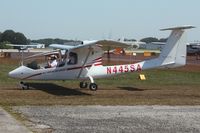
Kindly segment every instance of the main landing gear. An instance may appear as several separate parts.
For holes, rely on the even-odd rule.
[[[98,88],[97,84],[93,83],[90,83],[89,88],[91,91],[96,91]],[[88,87],[88,83],[86,82],[80,82],[80,86],[79,84],[80,88],[87,88]]]
[[[22,80],[20,83],[20,87],[24,90],[28,90],[29,89],[29,85],[28,84],[23,82]]]
[[[91,83],[89,87],[91,91],[96,91],[98,88],[97,84],[93,83]]]
[[[87,88],[88,84],[87,82],[80,82],[80,88]]]
[[[96,91],[98,88],[97,84],[93,82],[95,81],[93,79],[90,75],[89,78],[91,82],[89,86],[89,89],[92,91]],[[83,81],[81,82],[80,83],[80,88],[87,88],[88,84],[89,83]]]

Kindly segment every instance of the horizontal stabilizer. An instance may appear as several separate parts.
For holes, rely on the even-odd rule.
[[[184,26],[173,27],[171,28],[160,29],[161,31],[170,30],[178,30],[187,29],[196,28],[194,26],[190,25],[186,25]]]

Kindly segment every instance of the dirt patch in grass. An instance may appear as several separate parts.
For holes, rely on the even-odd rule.
[[[200,105],[200,90],[199,86],[186,86],[182,87],[178,86],[154,87],[142,87],[144,86],[136,87],[122,87],[100,88],[97,92],[92,92],[88,90],[83,90],[76,88],[71,85],[64,87],[47,88],[43,87],[39,88],[35,88],[30,90],[13,89],[9,88],[8,90],[0,90],[0,104],[3,105],[61,105]]]

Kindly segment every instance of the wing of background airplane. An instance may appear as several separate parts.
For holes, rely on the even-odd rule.
[[[32,45],[26,44],[28,45],[21,44],[23,45],[19,44],[7,44],[5,45],[12,46],[25,47],[31,46],[35,46],[37,45]]]
[[[26,44],[6,44],[6,45],[14,47],[17,49],[21,50],[25,50],[32,47],[36,47],[38,45],[28,44],[24,45]]]

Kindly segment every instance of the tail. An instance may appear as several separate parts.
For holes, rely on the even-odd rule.
[[[185,30],[187,29],[196,28],[192,26],[182,26],[180,27],[176,27],[164,29],[160,29],[163,31],[168,30],[172,30],[172,31],[164,47],[163,48],[159,57],[155,59],[149,60],[144,62],[144,69],[147,69],[157,67],[166,68],[171,68],[183,66],[186,64],[186,43],[187,43]]]

